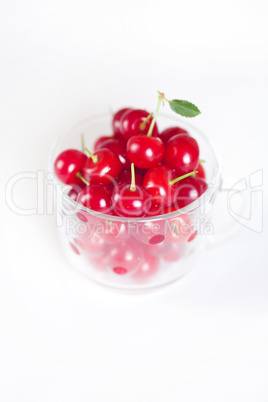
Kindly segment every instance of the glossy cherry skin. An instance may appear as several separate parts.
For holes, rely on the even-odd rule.
[[[170,184],[170,181],[175,179],[178,176],[175,170],[165,165],[158,165],[153,168],[149,169],[144,177],[143,186],[148,190],[152,197],[152,202],[154,205],[158,205],[163,208],[167,206],[171,205],[175,202],[177,195],[177,187],[176,183],[173,185]]]
[[[166,148],[165,155],[163,164],[164,163],[177,171],[179,177],[180,176],[190,172],[195,171],[198,165],[199,161],[199,148],[196,140],[190,136],[186,134],[178,134],[170,139],[166,144]]]
[[[142,186],[136,185],[136,190],[131,192],[129,184],[118,184],[114,189],[112,196],[112,205],[114,210],[119,216],[134,217],[141,217],[146,215],[151,206],[152,201],[149,192],[144,188]]]
[[[120,183],[129,184],[130,186],[131,180],[131,173],[130,169],[126,170],[122,170],[117,179],[116,178],[116,182],[119,184]],[[135,182],[136,184],[141,186],[143,183],[143,178],[140,174],[136,172],[136,168],[135,171]]]
[[[151,215],[151,217],[159,215],[163,215],[165,213],[165,209],[162,206],[153,204],[152,203],[151,207],[146,216],[150,217]]]
[[[82,190],[85,186],[86,185],[82,182],[78,184],[74,184],[68,193],[68,196],[75,201],[77,201],[78,195]]]
[[[101,212],[107,214],[111,213],[111,195],[112,191],[109,186],[104,186],[100,184],[91,184],[85,187],[78,195],[77,202],[86,207],[95,211]]]
[[[73,149],[69,149],[62,152],[57,158],[54,163],[54,170],[56,175],[60,181],[66,184],[77,184],[81,183],[81,179],[77,178],[77,173],[81,171],[88,158],[83,152]]]
[[[138,269],[142,262],[142,252],[139,246],[132,241],[126,241],[128,242],[113,246],[110,251],[108,257],[108,264],[110,268],[115,274],[120,275],[125,275],[134,272]]]
[[[164,145],[168,140],[176,135],[181,134],[189,134],[185,129],[178,127],[171,127],[166,129],[160,133],[159,132],[159,137],[163,141]]]
[[[164,156],[165,150],[164,144],[160,138],[156,137],[149,137],[142,135],[138,135],[130,138],[127,144],[127,156],[131,163],[134,163],[135,167],[146,169],[151,168],[155,166],[160,163]]]
[[[113,132],[115,137],[120,137],[121,135],[121,124],[120,124],[122,116],[129,110],[133,110],[130,108],[124,108],[119,110],[114,114],[113,118],[112,123]]]
[[[115,138],[111,136],[102,136],[100,137],[95,141],[94,146],[94,151],[98,150],[98,149],[102,148],[102,144],[108,140]]]
[[[208,187],[208,186],[204,179],[195,177],[188,177],[188,178],[181,180],[178,184],[178,188],[176,204],[177,204],[178,208],[182,208],[188,205],[197,199],[205,192]]]
[[[82,173],[84,177],[88,182],[93,183],[100,184],[98,183],[104,184],[108,184],[114,181],[114,180],[120,173],[122,165],[117,155],[111,151],[107,149],[100,149],[93,154],[99,159],[95,164],[92,159],[93,158],[88,158],[82,169]]]
[[[125,142],[120,139],[116,138],[111,138],[111,137],[105,141],[102,142],[97,149],[108,149],[114,153],[118,156],[121,162],[123,168],[125,169],[130,167],[130,163],[128,159],[127,158],[126,147]]]
[[[196,177],[200,178],[205,179],[206,175],[205,177],[205,172],[203,167],[201,163],[199,163],[196,170],[197,170],[197,172],[195,176]]]
[[[146,123],[144,129],[142,124],[149,115],[148,111],[137,109],[132,109],[124,113],[121,119],[120,124],[120,129],[122,138],[127,141],[133,136],[141,134],[147,135],[152,119],[151,117]],[[154,137],[158,136],[158,129],[156,123],[152,133],[153,138]]]

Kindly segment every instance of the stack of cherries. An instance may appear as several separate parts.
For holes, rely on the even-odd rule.
[[[156,112],[152,114],[140,109],[124,108],[116,112],[113,117],[112,124],[113,135],[99,137],[94,144],[94,150],[89,150],[82,144],[83,150],[70,149],[63,151],[57,158],[54,164],[55,174],[61,182],[71,186],[68,195],[83,206],[95,211],[110,215],[134,218],[141,217],[151,217],[168,213],[183,208],[201,196],[208,187],[205,178],[205,173],[199,158],[199,149],[197,141],[184,129],[177,126],[168,128],[160,133],[156,123],[156,118],[161,104],[165,98],[163,94],[159,94]],[[154,241],[144,241],[144,244],[154,244],[155,249],[149,253],[150,259],[154,259],[158,249],[163,253],[164,247],[157,243],[162,243],[166,236],[154,236]],[[119,274],[125,273],[126,267],[116,266],[113,271]],[[135,262],[140,251],[136,250],[132,252]],[[116,249],[115,253],[122,254],[122,247],[120,252]],[[172,244],[172,233],[169,240]],[[124,240],[119,238],[119,244]],[[175,224],[181,223],[179,219]]]

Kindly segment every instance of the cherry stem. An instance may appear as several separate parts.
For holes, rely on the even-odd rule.
[[[205,163],[205,160],[201,159],[199,159],[199,163]]]
[[[146,127],[146,124],[148,121],[149,120],[152,118],[153,114],[149,114],[145,120],[141,123],[140,123],[139,128],[142,132]]]
[[[82,132],[81,137],[81,144],[82,152],[84,152],[85,148],[85,144],[84,135]]]
[[[130,191],[136,191],[135,176],[135,170],[134,163],[131,163],[131,180]]]
[[[98,157],[91,153],[88,149],[88,148],[85,147],[86,152],[87,151],[91,158],[93,162],[93,163],[97,163],[98,161]]]
[[[164,99],[164,95],[163,93],[159,93],[157,106],[156,110],[154,114],[154,116],[149,129],[147,136],[150,137],[152,136],[153,129],[156,121],[156,118],[158,114],[161,104],[162,100]]]
[[[90,183],[85,179],[81,173],[82,172],[77,172],[76,174],[76,178],[77,176],[80,180],[81,179],[82,182],[88,186]]]
[[[170,181],[169,182],[170,185],[172,185],[177,182],[184,179],[185,178],[192,176],[194,176],[197,172],[198,174],[198,171],[194,171],[189,173],[188,173],[184,175]]]
[[[161,96],[162,94],[163,103],[164,105],[164,101],[167,101],[169,103],[173,102],[169,100],[165,97],[164,93],[161,93],[159,90],[158,92]]]

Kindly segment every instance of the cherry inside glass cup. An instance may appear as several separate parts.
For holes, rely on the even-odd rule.
[[[70,186],[64,186],[54,177],[53,182],[56,196],[57,224],[61,240],[66,254],[72,265],[80,272],[99,284],[119,289],[137,291],[152,289],[171,283],[185,275],[193,266],[197,252],[206,241],[206,234],[211,235],[210,220],[214,201],[220,185],[221,175],[219,164],[213,149],[205,136],[193,126],[173,116],[165,116],[160,114],[157,119],[159,131],[177,125],[189,132],[191,136],[197,140],[200,150],[200,157],[206,161],[204,165],[208,187],[204,194],[191,204],[180,210],[168,212],[163,215],[138,218],[122,217],[102,214],[84,207],[68,196]],[[78,124],[55,141],[49,156],[49,170],[53,173],[53,164],[58,154],[66,149],[72,148],[81,149],[81,133],[83,133],[87,148],[93,149],[93,145],[97,138],[111,132],[111,115],[104,115],[90,118]]]

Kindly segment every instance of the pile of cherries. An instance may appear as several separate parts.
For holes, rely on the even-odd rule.
[[[163,216],[163,219],[157,219],[157,230],[155,230],[154,220],[136,221],[133,227],[124,220],[103,219],[89,214],[82,210],[76,213],[79,220],[83,222],[89,231],[71,239],[70,245],[74,252],[85,256],[90,259],[90,264],[101,270],[109,267],[114,274],[123,275],[129,273],[138,280],[150,277],[158,271],[160,261],[177,261],[184,254],[184,245],[193,240],[198,232],[190,229],[190,220],[188,214],[181,214],[167,220],[163,215],[177,210],[186,206],[200,197],[208,187],[205,178],[205,173],[200,161],[198,142],[184,129],[177,126],[168,128],[160,133],[155,122],[162,98],[160,93],[157,109],[153,116],[144,110],[128,108],[121,109],[114,114],[112,122],[113,135],[99,137],[94,144],[94,149],[90,151],[82,144],[82,151],[71,149],[63,151],[57,158],[54,165],[55,174],[62,183],[72,186],[68,193],[69,197],[85,207],[108,215],[133,218]],[[98,222],[105,228],[101,233],[96,230]],[[166,221],[171,225],[166,231]]]
[[[86,148],[82,151],[71,149],[63,151],[57,158],[54,165],[55,173],[62,182],[72,186],[69,195],[73,200],[90,209],[110,215],[129,217],[143,217],[161,215],[184,207],[197,199],[207,188],[204,170],[199,159],[199,149],[197,141],[189,135],[187,131],[177,126],[168,128],[160,133],[155,122],[155,118],[145,110],[125,108],[115,112],[112,122],[113,135],[99,137],[95,143],[93,153]]]

